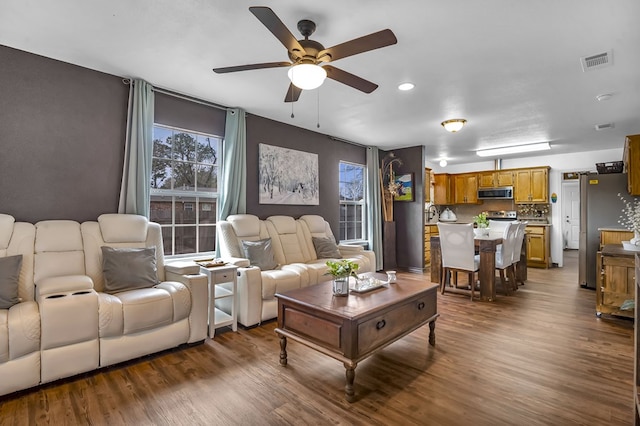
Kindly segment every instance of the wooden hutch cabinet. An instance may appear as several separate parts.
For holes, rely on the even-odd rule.
[[[621,244],[606,244],[601,251],[597,252],[596,259],[597,268],[596,279],[596,315],[600,317],[602,313],[625,317],[633,318],[635,313],[635,309],[621,309],[622,305],[627,302],[635,300],[635,272],[634,253],[629,251],[624,250]]]
[[[635,196],[640,195],[640,135],[631,135],[626,137],[624,152],[624,161],[627,174],[628,184],[628,191],[630,195]]]
[[[514,199],[516,203],[549,203],[548,192],[548,177],[549,167],[539,167],[541,168],[521,169],[515,170],[515,190]]]

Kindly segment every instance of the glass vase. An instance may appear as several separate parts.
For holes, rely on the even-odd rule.
[[[332,291],[335,296],[348,296],[349,292],[349,277],[336,277],[333,281]]]

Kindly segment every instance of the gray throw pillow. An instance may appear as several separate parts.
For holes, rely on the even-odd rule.
[[[312,241],[315,248],[318,259],[336,259],[343,258],[335,242],[328,238],[312,237]]]
[[[14,255],[16,256],[11,256],[0,258],[0,309],[8,309],[12,306],[20,302],[18,294],[19,282],[19,278],[22,261],[22,255]]]
[[[115,248],[103,246],[102,251],[103,259],[104,289],[105,293],[115,293],[135,289],[148,288],[152,287],[158,283],[157,274],[156,251],[155,247],[145,248]]]
[[[245,257],[250,260],[250,265],[259,267],[262,270],[270,270],[275,269],[278,265],[275,258],[272,246],[271,237],[256,241],[250,241],[242,240],[242,246]]]

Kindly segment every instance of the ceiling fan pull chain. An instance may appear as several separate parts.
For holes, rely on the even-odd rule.
[[[320,116],[320,110],[319,112],[320,106],[320,88],[318,88],[317,91],[317,128],[320,128],[319,118]]]
[[[293,120],[294,116],[294,102],[290,102],[291,104],[291,117]]]

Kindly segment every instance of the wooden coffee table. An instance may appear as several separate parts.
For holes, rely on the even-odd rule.
[[[332,283],[328,282],[276,294],[278,301],[278,326],[275,331],[280,337],[280,365],[287,366],[287,337],[343,362],[346,370],[345,396],[348,402],[354,402],[355,369],[359,361],[428,323],[430,328],[428,344],[435,345],[435,321],[438,316],[437,309],[437,293],[438,285],[399,280],[396,284],[390,284],[372,291],[358,294],[352,293],[347,297],[337,297],[332,295]]]

